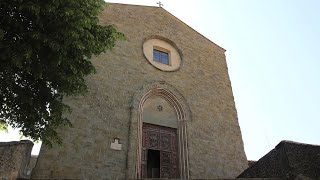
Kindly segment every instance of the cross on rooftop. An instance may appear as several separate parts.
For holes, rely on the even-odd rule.
[[[158,1],[157,3],[159,7],[162,7],[164,5],[160,2],[162,1]]]

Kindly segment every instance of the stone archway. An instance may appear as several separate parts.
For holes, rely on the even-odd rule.
[[[181,179],[188,179],[189,177],[188,147],[187,130],[187,122],[191,120],[191,112],[188,106],[186,101],[183,97],[173,86],[162,81],[156,81],[148,84],[142,87],[142,89],[135,94],[132,102],[131,119],[129,137],[128,157],[127,166],[128,169],[127,174],[127,178],[141,178],[141,162],[142,140],[143,105],[150,97],[157,96],[161,97],[171,104],[175,111],[177,116],[177,134],[178,148],[179,170],[180,175],[179,175]]]

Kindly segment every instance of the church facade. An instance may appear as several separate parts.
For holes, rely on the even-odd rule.
[[[102,24],[113,24],[121,32],[125,34],[126,40],[118,42],[114,49],[95,57],[92,61],[98,72],[88,77],[87,82],[89,92],[84,96],[67,98],[66,103],[70,105],[73,111],[69,117],[74,125],[70,128],[64,128],[60,130],[64,145],[51,148],[42,145],[36,166],[32,173],[32,179],[44,179],[48,178],[63,179],[109,179],[144,178],[179,178],[184,179],[207,178],[234,178],[247,168],[247,160],[245,154],[227,67],[225,55],[225,50],[206,38],[160,7],[153,7],[119,4],[110,4],[102,13],[100,19]]]

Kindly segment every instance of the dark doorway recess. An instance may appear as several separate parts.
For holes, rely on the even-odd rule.
[[[161,151],[157,150],[148,149],[147,172],[147,178],[160,178],[160,152]]]

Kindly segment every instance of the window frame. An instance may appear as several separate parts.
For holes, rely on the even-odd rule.
[[[170,51],[163,48],[154,46],[153,49],[152,56],[153,54],[153,61],[157,62],[158,63],[165,64],[163,65],[168,65],[170,66],[171,64]],[[155,51],[159,53],[159,60],[156,60],[154,55]],[[167,55],[167,59],[163,59],[162,58],[163,56],[161,55],[165,54]],[[167,60],[168,63],[166,63],[166,60]]]

